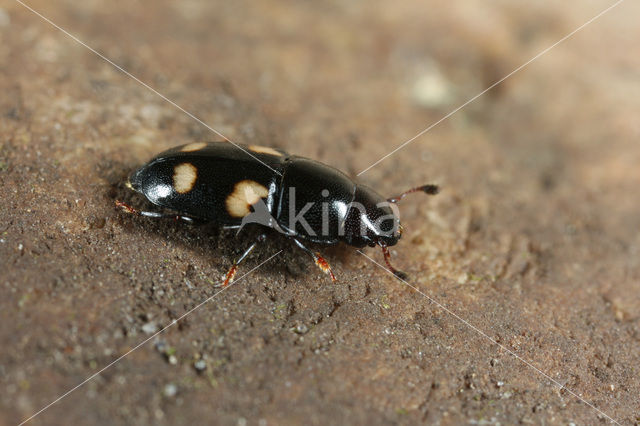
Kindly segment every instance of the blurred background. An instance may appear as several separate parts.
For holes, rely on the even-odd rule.
[[[438,197],[411,196],[400,205],[406,234],[393,251],[395,265],[409,274],[420,295],[347,246],[323,249],[340,281],[334,285],[286,240],[276,238],[250,257],[243,274],[281,249],[280,257],[251,274],[33,419],[32,424],[131,424],[201,422],[236,424],[416,423],[475,424],[639,422],[640,310],[640,221],[638,191],[640,184],[640,52],[639,3],[626,0],[375,167],[374,163],[615,3],[597,0],[552,3],[381,1],[62,1],[29,0],[28,5],[235,142],[276,147],[338,167],[358,180],[389,196],[425,182],[443,186]],[[130,172],[162,149],[192,141],[221,139],[201,124],[121,72],[17,2],[2,0],[0,4],[0,277],[0,376],[0,425],[21,422],[216,292],[213,286],[250,241],[215,229],[124,216],[112,207],[116,197],[144,205],[121,185]],[[451,311],[542,371],[545,377],[450,314]],[[373,249],[366,254],[381,262],[382,256]]]

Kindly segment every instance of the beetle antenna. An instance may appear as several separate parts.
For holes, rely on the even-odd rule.
[[[387,199],[388,202],[393,203],[397,203],[401,200],[407,195],[411,193],[418,192],[423,192],[429,195],[434,195],[439,193],[439,186],[432,184],[428,184],[419,187],[413,188],[409,190],[402,193],[398,196]]]
[[[408,278],[407,274],[393,267],[390,262],[390,253],[388,247],[385,245],[380,244],[384,257],[385,262],[390,271],[397,277],[402,280],[406,280]]]

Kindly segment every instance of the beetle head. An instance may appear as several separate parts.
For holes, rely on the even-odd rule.
[[[377,245],[381,247],[388,270],[404,281],[407,277],[405,273],[394,268],[390,262],[390,252],[388,247],[396,244],[402,235],[402,227],[400,223],[397,203],[409,193],[420,191],[431,195],[436,194],[440,191],[436,185],[426,185],[414,188],[399,195],[385,200],[373,190],[357,185],[354,199],[345,224],[345,241],[349,244],[360,247]]]
[[[385,199],[380,195],[368,187],[357,185],[354,200],[351,204],[345,224],[345,239],[348,244],[359,247],[380,245],[389,246],[395,245],[400,238],[402,230],[399,217],[399,210],[395,204]]]
[[[386,199],[368,187],[357,185],[354,198],[345,223],[345,239],[348,244],[361,247],[378,245],[384,248],[395,245],[401,237],[403,228],[400,223],[399,214],[397,203],[407,195],[414,192],[423,192],[427,194],[434,195],[440,191],[437,185],[425,185],[411,189],[397,196]]]

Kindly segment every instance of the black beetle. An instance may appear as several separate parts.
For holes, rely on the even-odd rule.
[[[405,275],[390,265],[388,247],[396,244],[401,237],[402,229],[395,204],[408,193],[422,191],[428,194],[437,194],[438,186],[426,185],[407,191],[396,197],[386,199],[370,188],[357,183],[338,170],[316,161],[292,155],[274,148],[255,146],[235,146],[226,142],[198,142],[179,146],[161,153],[130,176],[127,186],[145,196],[153,204],[177,212],[177,214],[139,211],[120,201],[116,201],[116,206],[129,213],[152,217],[170,217],[191,222],[195,219],[212,222],[224,228],[235,228],[239,230],[246,224],[253,223],[278,230],[293,239],[296,244],[312,256],[316,264],[335,281],[335,277],[328,263],[323,257],[307,248],[300,240],[329,245],[342,242],[355,247],[380,246],[389,269],[401,278]],[[233,280],[238,266],[266,235],[262,234],[235,262],[227,274],[223,287]]]

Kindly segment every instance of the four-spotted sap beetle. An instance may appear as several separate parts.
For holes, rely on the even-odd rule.
[[[241,229],[245,224],[256,224],[283,232],[312,257],[318,267],[335,281],[335,277],[327,261],[319,254],[308,249],[302,241],[329,245],[342,242],[355,247],[380,246],[389,269],[400,278],[405,275],[391,266],[388,247],[396,244],[401,237],[402,229],[395,203],[411,192],[422,191],[428,194],[437,194],[438,186],[425,185],[405,192],[396,197],[386,199],[370,188],[356,183],[340,171],[317,161],[291,155],[274,148],[255,146],[235,146],[227,142],[199,142],[179,146],[163,152],[133,173],[127,182],[128,187],[142,194],[152,203],[176,213],[164,213],[139,211],[120,201],[116,201],[116,206],[126,212],[149,217],[169,217],[190,222],[197,220],[212,222],[223,228]],[[227,274],[223,286],[229,285],[236,273],[238,266],[266,235],[262,234],[235,262]]]

